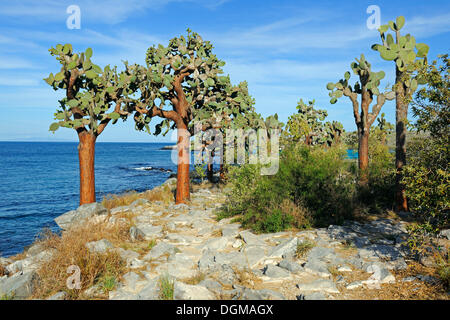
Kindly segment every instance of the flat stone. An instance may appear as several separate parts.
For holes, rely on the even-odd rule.
[[[157,243],[150,251],[150,252],[146,254],[143,258],[144,260],[148,261],[157,259],[163,255],[168,254],[170,255],[176,253],[178,250],[175,246],[169,243],[160,241],[162,242]]]
[[[285,279],[290,277],[291,276],[289,272],[287,270],[274,265],[267,265],[264,270],[263,272],[265,276],[270,278],[273,279]]]
[[[286,300],[286,298],[280,293],[273,290],[266,289],[258,290],[251,289],[247,288],[244,287],[240,297],[243,300]]]
[[[8,278],[0,280],[0,296],[7,295],[5,296],[11,297],[15,300],[22,300],[27,298],[33,294],[35,287],[39,285],[39,278],[38,274],[34,271],[29,272],[16,274]]]
[[[439,233],[440,237],[446,238],[446,239],[450,240],[450,229],[445,229],[447,230],[443,230]]]
[[[240,225],[238,224],[229,224],[231,225],[227,225],[222,228],[222,235],[226,237],[235,237],[239,235],[239,231]]]
[[[174,286],[174,300],[214,300],[215,298],[214,294],[206,288],[202,286],[196,285],[190,285],[182,283],[177,281]]]
[[[313,247],[309,252],[307,258],[308,256],[308,260],[312,260],[319,259],[323,260],[324,259],[333,256],[335,256],[335,253],[333,249],[332,248],[320,247]]]
[[[138,294],[138,300],[158,300],[159,298],[160,289],[158,284],[158,280],[159,279],[155,278],[148,281],[148,282],[143,289],[142,288]]]
[[[327,278],[331,276],[331,274],[328,270],[327,264],[324,262],[320,260],[315,259],[313,260],[308,260],[303,267],[305,271],[319,276],[322,277]]]
[[[339,291],[336,287],[335,283],[333,281],[324,279],[319,279],[309,283],[303,283],[297,284],[297,287],[302,291],[317,291],[331,293],[339,293]]]
[[[300,264],[290,259],[285,259],[281,261],[278,266],[289,271],[289,272],[296,273],[303,271],[303,269]]]
[[[90,251],[100,253],[105,253],[108,249],[113,248],[115,247],[113,245],[109,240],[105,239],[101,239],[101,240],[90,242],[85,244],[85,245],[89,250]]]
[[[262,240],[259,237],[248,230],[243,230],[245,231],[241,231],[239,234],[244,241],[247,245],[258,245],[256,246],[266,245],[266,243]]]
[[[339,272],[352,272],[352,269],[350,267],[346,266],[342,266],[337,269]]]
[[[61,229],[66,230],[75,225],[79,224],[83,222],[87,219],[97,216],[106,216],[108,213],[107,209],[103,207],[100,203],[91,203],[80,206],[77,210],[73,210],[66,213],[54,219],[54,220]]]
[[[202,249],[205,250],[222,250],[226,248],[228,246],[229,242],[229,238],[225,237],[218,237],[220,238],[215,238],[207,240],[202,246],[201,244]]]
[[[59,291],[61,292],[58,292],[51,296],[46,299],[47,300],[65,300],[66,296],[67,298],[67,293],[63,291]]]
[[[298,238],[294,238],[292,239],[287,240],[273,248],[270,252],[268,256],[270,258],[280,258],[285,254],[287,254],[291,252],[295,252],[298,242]]]
[[[151,240],[157,237],[161,236],[162,229],[163,229],[161,225],[153,226],[152,224],[148,224],[144,223],[145,224],[137,224],[136,227],[140,232],[141,233],[142,233],[145,240]]]
[[[137,289],[137,285],[141,278],[137,273],[133,272],[129,272],[124,275],[123,276],[124,282],[123,282],[125,286],[129,288],[128,292],[129,291],[134,291]]]
[[[358,288],[363,286],[363,282],[361,281],[356,281],[351,283],[346,286],[346,289],[351,290]]]
[[[387,268],[381,267],[377,264],[372,264],[367,268],[367,272],[373,272],[372,276],[368,279],[362,282],[365,284],[384,283],[395,283],[395,277],[391,274]]]
[[[313,293],[301,295],[296,298],[299,300],[327,300],[326,296],[321,292],[313,292]]]
[[[267,246],[250,245],[248,246],[244,246],[241,250],[247,260],[249,268],[254,268],[262,262],[263,262],[266,257],[266,250]]]
[[[135,241],[143,240],[145,238],[145,234],[139,229],[135,226],[131,226],[129,232],[130,236],[130,240],[134,242]]]
[[[119,206],[121,207],[117,207],[110,210],[110,214],[113,215],[115,215],[119,213],[130,212],[131,212],[131,210],[130,206]]]

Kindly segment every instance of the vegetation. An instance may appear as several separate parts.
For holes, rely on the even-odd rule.
[[[124,107],[128,101],[127,96],[130,92],[129,85],[137,79],[130,73],[126,64],[126,70],[118,74],[116,67],[107,66],[103,69],[91,61],[92,49],[88,48],[85,52],[74,53],[71,44],[58,45],[54,48],[49,49],[51,55],[56,57],[61,65],[61,71],[55,74],[51,73],[45,80],[54,90],[65,90],[65,97],[58,101],[60,105],[54,116],[57,121],[51,124],[49,130],[54,132],[61,127],[70,128],[76,131],[79,141],[78,149],[80,172],[80,205],[95,202],[95,172],[94,168],[95,158],[95,143],[97,138],[110,122],[116,123],[119,118],[126,119],[128,113]]]
[[[172,279],[167,275],[164,275],[159,278],[158,282],[159,286],[159,298],[162,300],[173,300],[174,298],[174,280]]]
[[[361,53],[361,57],[350,65],[355,75],[359,76],[359,81],[352,87],[348,82],[351,76],[350,72],[346,72],[343,79],[336,83],[328,83],[327,89],[330,90],[331,104],[336,103],[338,98],[345,96],[349,98],[352,102],[354,119],[357,127],[358,143],[359,182],[361,186],[366,187],[369,181],[368,173],[369,163],[369,143],[370,129],[386,100],[393,100],[395,96],[394,92],[390,91],[385,93],[380,93],[379,88],[380,82],[385,76],[384,71],[376,72],[371,72],[371,65]],[[372,111],[369,112],[370,105],[374,100],[376,96],[376,104],[372,107]],[[357,96],[360,96],[360,104]]]
[[[410,202],[410,208],[416,215],[418,219],[417,224],[410,229],[412,237],[411,242],[415,248],[420,246],[426,234],[437,234],[439,230],[450,227],[449,219],[450,197],[450,175],[448,169],[450,157],[449,143],[450,136],[449,132],[450,116],[449,102],[450,98],[450,74],[449,70],[450,62],[447,55],[440,56],[442,65],[438,66],[436,61],[431,65],[424,68],[421,72],[427,83],[425,87],[418,91],[415,97],[412,110],[417,119],[415,127],[418,131],[426,131],[430,134],[427,139],[418,140],[410,147],[409,158],[409,163],[404,170],[404,183],[407,187],[407,194]]]
[[[307,253],[314,247],[315,247],[315,243],[311,241],[307,240],[306,240],[298,243],[296,249],[296,257],[300,259],[306,256]]]
[[[342,222],[344,218],[350,218],[354,194],[354,186],[351,176],[346,173],[347,164],[345,160],[346,152],[339,146],[333,147],[327,150],[321,147],[309,147],[303,144],[282,150],[279,172],[272,176],[260,176],[259,165],[250,165],[233,168],[230,173],[230,189],[229,194],[230,200],[220,216],[221,218],[236,215],[243,215],[240,219],[244,227],[249,226],[259,232],[277,232],[290,227],[305,228],[312,226],[324,226],[329,224]]]
[[[421,43],[417,43],[414,37],[409,34],[405,36],[401,36],[400,31],[405,24],[405,18],[400,16],[394,21],[389,21],[388,25],[383,25],[378,29],[380,33],[382,44],[373,44],[372,49],[378,51],[382,59],[395,62],[396,78],[394,88],[396,96],[396,202],[398,211],[408,211],[407,199],[405,186],[402,182],[402,172],[403,168],[406,164],[406,143],[408,107],[413,94],[416,90],[419,84],[424,84],[424,79],[419,75],[414,75],[415,71],[426,64],[426,59],[429,49],[428,45]],[[393,35],[386,32],[390,29],[395,33],[395,40]]]

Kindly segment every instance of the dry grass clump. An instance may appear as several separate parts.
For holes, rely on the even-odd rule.
[[[110,226],[100,223],[98,224],[87,224],[70,230],[63,233],[61,237],[53,233],[49,232],[42,235],[39,242],[45,246],[45,248],[55,250],[52,258],[42,266],[38,271],[41,281],[33,297],[42,299],[60,291],[65,291],[68,295],[68,299],[85,299],[83,291],[94,285],[98,285],[104,290],[105,296],[108,290],[112,290],[120,277],[125,271],[126,264],[117,252],[111,251],[104,253],[98,253],[90,252],[85,245],[88,242],[106,239],[115,244],[122,243],[127,239],[129,226],[121,225]],[[81,270],[81,289],[69,289],[66,283],[68,278],[73,275],[67,271],[68,267],[73,265],[76,266]]]
[[[198,272],[197,274],[189,278],[181,280],[183,282],[190,285],[196,285],[198,284],[205,279],[205,274],[201,272]]]
[[[293,217],[293,224],[296,228],[303,229],[311,227],[312,217],[311,213],[303,206],[297,205],[292,201],[288,199],[284,199],[280,205],[280,210],[284,213],[292,217]]]
[[[5,274],[6,276],[6,271],[4,267],[1,265],[0,266],[0,277],[4,276]]]
[[[131,191],[120,195],[108,195],[103,199],[102,204],[105,208],[109,210],[118,207],[123,206],[127,206],[139,199],[145,199],[152,202],[159,201],[163,202],[164,204],[168,204],[174,201],[174,196],[171,187],[168,185],[164,185],[155,188],[151,190],[146,191],[142,193],[139,193],[135,191]]]
[[[303,258],[316,244],[313,242],[308,240],[304,240],[304,241],[298,243],[296,249],[296,254],[295,254],[298,259]]]

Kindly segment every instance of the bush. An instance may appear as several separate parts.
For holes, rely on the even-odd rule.
[[[354,186],[351,175],[345,170],[346,166],[345,159],[346,151],[339,147],[326,149],[322,147],[308,147],[301,144],[282,150],[278,174],[271,176],[260,176],[260,165],[248,165],[232,168],[229,175],[230,187],[228,194],[229,200],[227,206],[219,216],[221,218],[237,215],[241,215],[240,219],[243,225],[253,228],[256,232],[277,232],[291,227],[306,228],[313,226],[325,226],[331,223],[339,223],[351,216],[354,191]]]

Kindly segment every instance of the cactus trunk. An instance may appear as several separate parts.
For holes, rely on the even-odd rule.
[[[368,166],[369,160],[368,156],[369,146],[369,129],[358,130],[359,136],[358,156],[359,174],[359,184],[362,186],[367,186],[368,182]]]
[[[183,120],[182,120],[177,123],[177,131],[178,141],[177,145],[178,153],[177,181],[176,200],[176,204],[184,203],[190,199],[189,172],[189,163],[190,157],[189,150],[190,144],[189,135],[187,130],[187,126]]]
[[[401,182],[403,175],[402,173],[403,167],[406,163],[406,135],[407,131],[406,127],[408,108],[408,104],[405,100],[405,87],[402,81],[402,72],[396,67],[396,172],[396,207],[397,211],[408,211],[405,185]]]
[[[80,177],[80,205],[96,202],[95,189],[95,171],[94,167],[95,159],[95,148],[96,136],[92,135],[87,132],[83,132],[79,134],[79,140],[78,151],[79,155]]]

